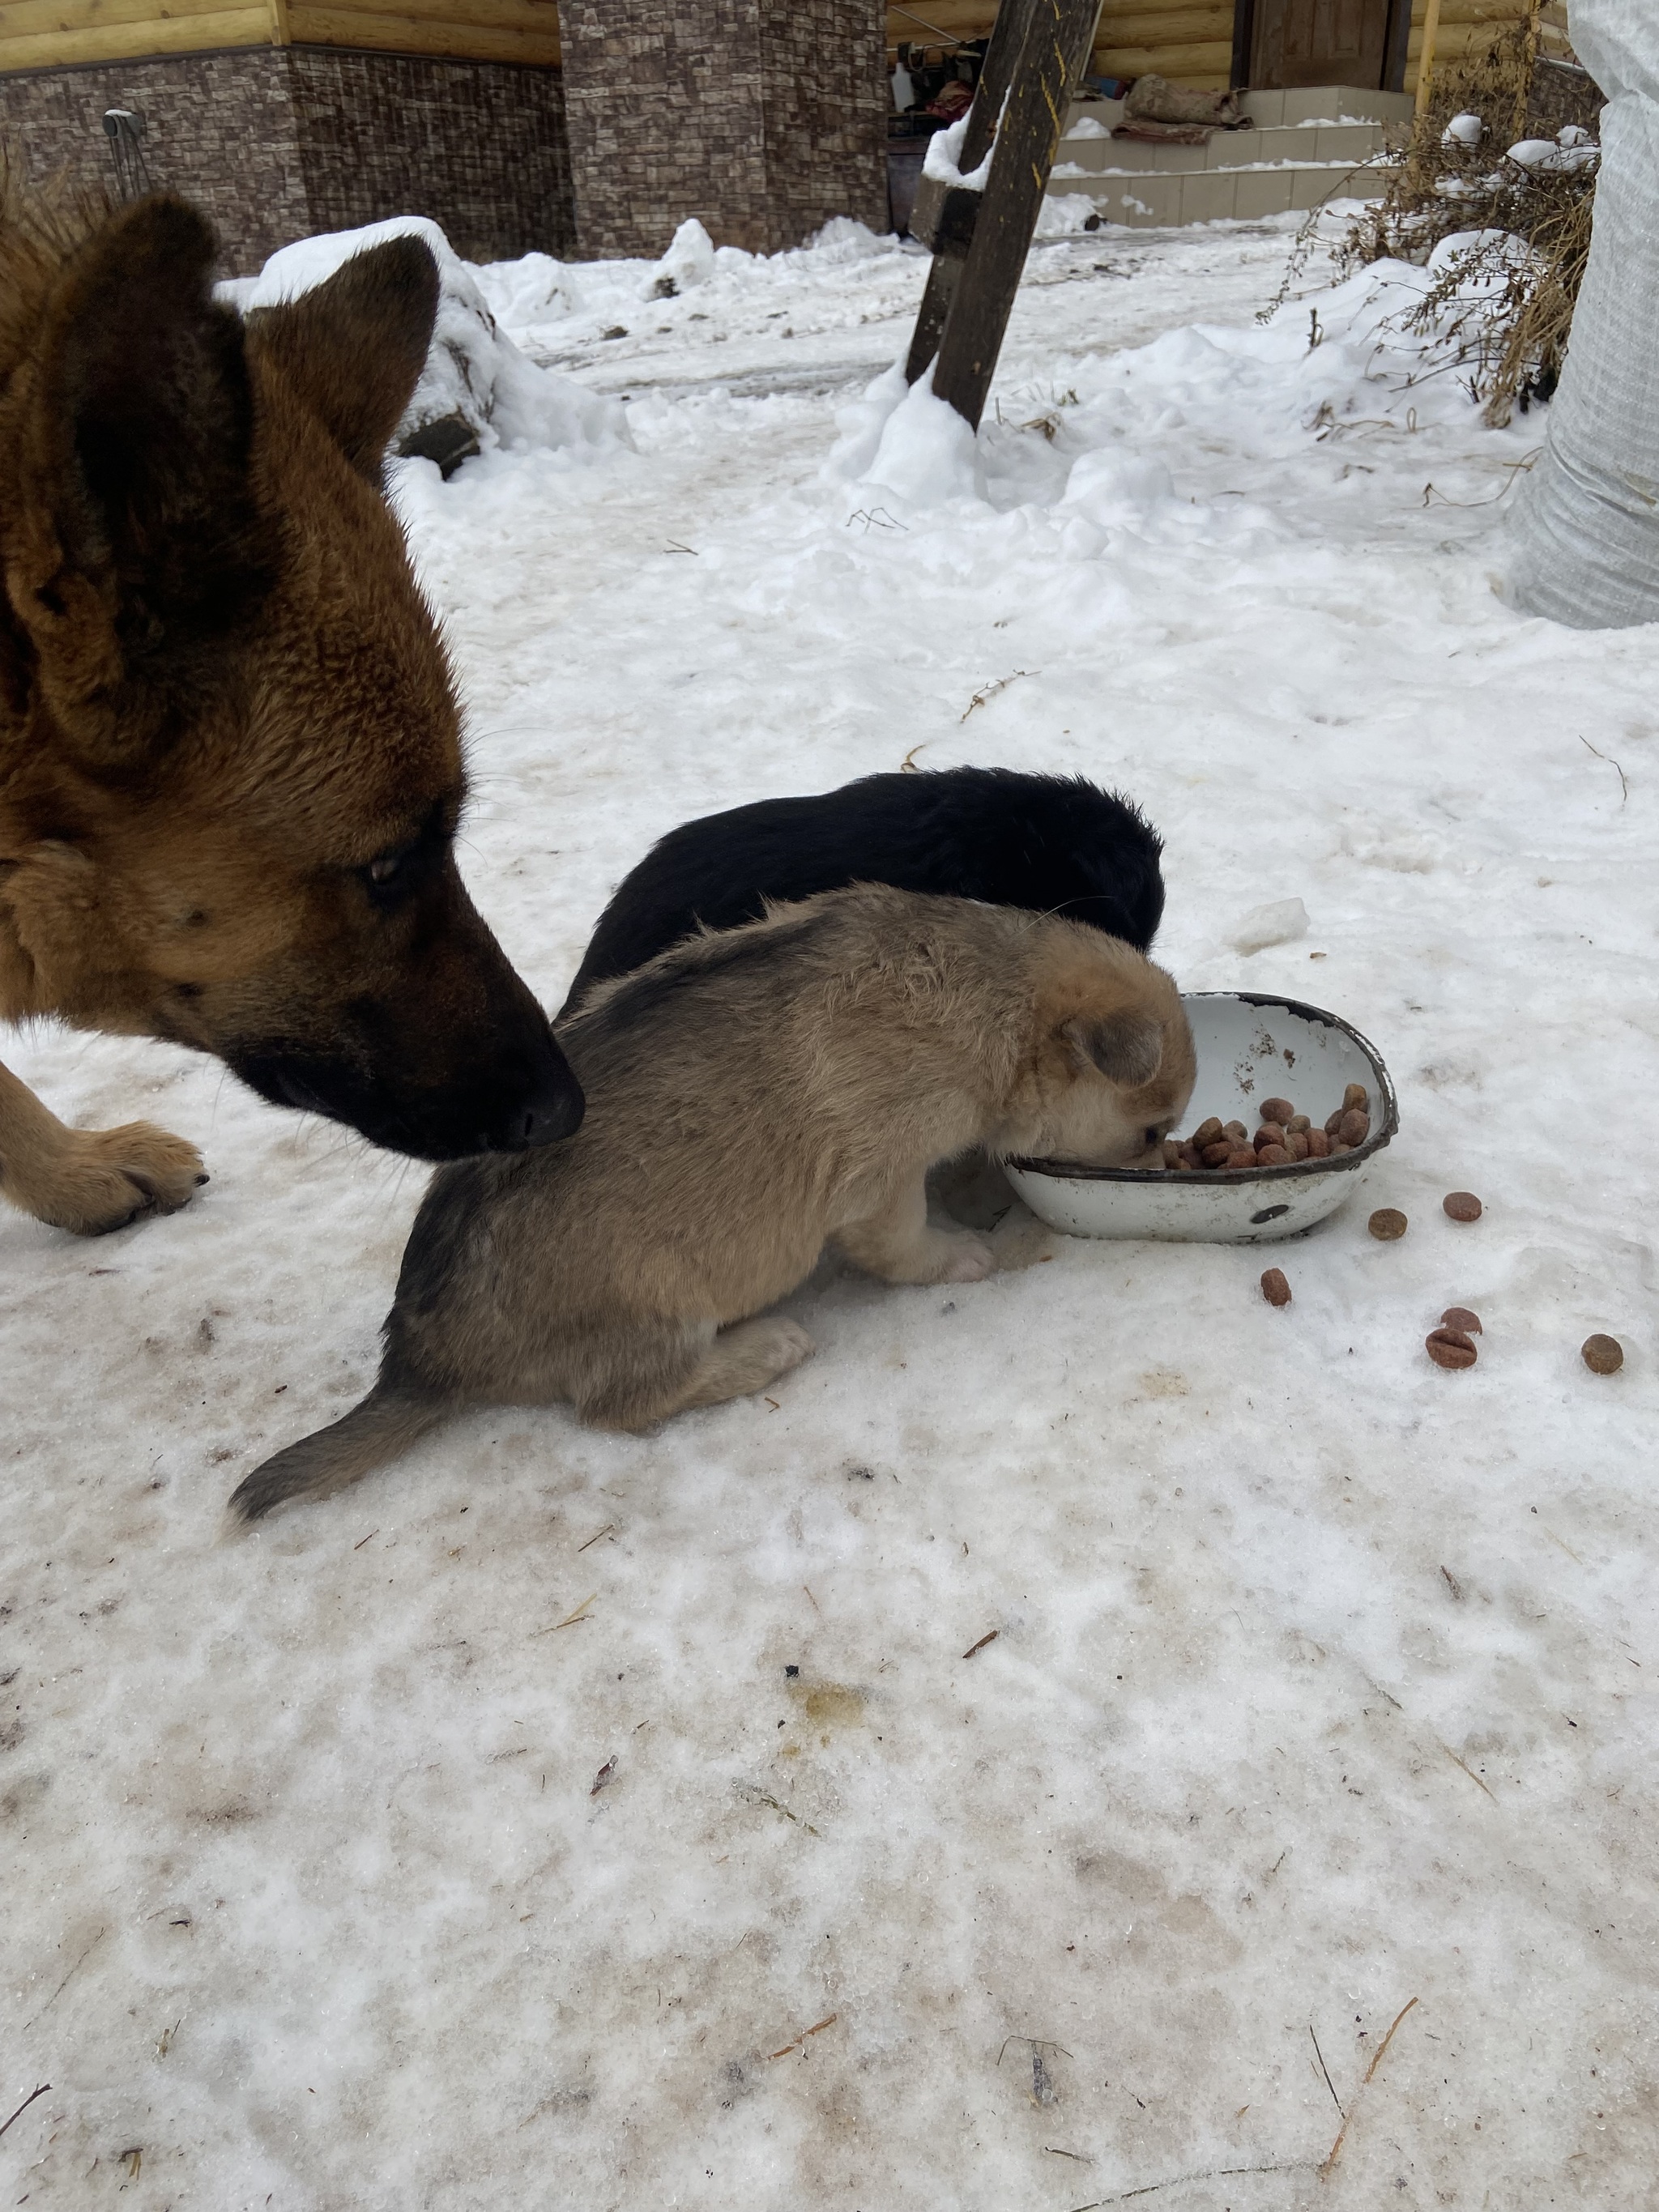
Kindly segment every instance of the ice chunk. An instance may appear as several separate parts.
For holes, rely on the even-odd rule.
[[[1236,924],[1229,941],[1235,951],[1246,955],[1302,939],[1308,933],[1310,921],[1304,902],[1298,896],[1264,904],[1250,910]]]

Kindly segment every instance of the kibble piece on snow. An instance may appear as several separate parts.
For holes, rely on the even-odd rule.
[[[1470,1335],[1483,1334],[1480,1320],[1471,1310],[1454,1306],[1447,1309],[1441,1317],[1441,1327],[1463,1332]]]
[[[1344,1091],[1343,1110],[1356,1110],[1369,1113],[1369,1095],[1365,1086],[1356,1083],[1348,1085]]]
[[[1291,1302],[1291,1291],[1285,1275],[1279,1268],[1273,1267],[1264,1272],[1261,1279],[1261,1287],[1263,1297],[1273,1307],[1283,1307]]]
[[[1443,1327],[1430,1334],[1425,1341],[1425,1347],[1431,1360],[1443,1368],[1454,1370],[1469,1368],[1477,1363],[1478,1352],[1472,1338],[1462,1330]]]
[[[1443,1200],[1443,1208],[1449,1218],[1460,1223],[1473,1223],[1480,1218],[1483,1211],[1481,1200],[1474,1194],[1465,1191],[1455,1191],[1447,1194]]]
[[[1598,1332],[1587,1338],[1581,1348],[1581,1356],[1587,1367],[1595,1373],[1606,1375],[1614,1373],[1622,1366],[1624,1355],[1622,1346],[1618,1339]]]
[[[1367,1225],[1371,1236],[1380,1241],[1395,1241],[1403,1237],[1408,1226],[1407,1217],[1401,1211],[1392,1208],[1379,1208],[1370,1214]]]
[[[1273,1097],[1263,1102],[1261,1110],[1262,1121],[1285,1125],[1293,1116],[1296,1110],[1292,1101]]]

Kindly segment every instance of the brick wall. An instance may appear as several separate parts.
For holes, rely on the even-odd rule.
[[[78,184],[113,187],[113,164],[100,119],[106,108],[123,106],[143,118],[143,157],[155,185],[180,191],[204,210],[220,233],[227,273],[250,274],[276,249],[309,230],[307,192],[298,158],[295,124],[283,55],[271,48],[247,48],[198,55],[7,74],[0,78],[0,140],[27,182],[62,173]]]
[[[28,180],[64,172],[79,183],[112,184],[113,167],[100,120],[106,107],[126,106],[144,118],[143,149],[153,184],[182,192],[203,208],[220,232],[227,273],[252,274],[272,251],[298,237],[412,212],[432,216],[468,258],[507,258],[536,248],[565,258],[574,251],[568,159],[559,70],[301,46],[259,48],[0,76],[0,139]]]
[[[564,82],[579,251],[586,257],[660,254],[680,222],[696,216],[718,242],[763,252],[797,244],[831,215],[844,214],[885,228],[884,15],[882,0],[560,0]]]
[[[509,258],[536,249],[564,259],[575,252],[570,172],[559,70],[500,64],[433,59],[297,45],[287,50],[301,165],[307,181],[313,232],[353,228],[394,214],[422,214],[436,220],[462,257],[477,262]]]

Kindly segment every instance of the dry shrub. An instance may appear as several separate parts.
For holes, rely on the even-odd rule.
[[[1571,169],[1531,169],[1508,158],[1508,148],[1525,135],[1537,46],[1534,33],[1524,27],[1496,38],[1488,48],[1437,72],[1427,103],[1395,149],[1400,164],[1382,198],[1364,208],[1336,247],[1337,264],[1346,271],[1387,257],[1425,265],[1448,239],[1462,236],[1468,242],[1436,258],[1430,284],[1402,326],[1434,340],[1443,362],[1456,367],[1493,426],[1506,424],[1514,409],[1549,398],[1558,381],[1589,245],[1597,161]],[[1460,114],[1479,117],[1483,131],[1474,146],[1446,139],[1447,125]]]

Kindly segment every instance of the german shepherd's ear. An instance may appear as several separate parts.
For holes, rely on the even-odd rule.
[[[239,317],[210,297],[214,235],[197,211],[172,196],[155,196],[116,210],[70,259],[53,290],[36,348],[19,456],[18,520],[4,581],[17,616],[33,638],[46,690],[94,750],[129,754],[165,720],[165,702],[201,644],[234,623],[266,586],[270,556],[249,485],[252,405]]]
[[[432,251],[418,236],[387,240],[352,257],[325,283],[291,302],[252,312],[246,319],[249,344],[274,363],[327,428],[353,467],[378,487],[386,444],[407,407],[427,358],[439,302],[440,276]]]
[[[1079,1064],[1090,1062],[1109,1080],[1133,1089],[1151,1081],[1157,1074],[1163,1060],[1164,1037],[1162,1024],[1145,1013],[1128,1012],[1105,1018],[1076,1018],[1062,1025],[1062,1031]]]

